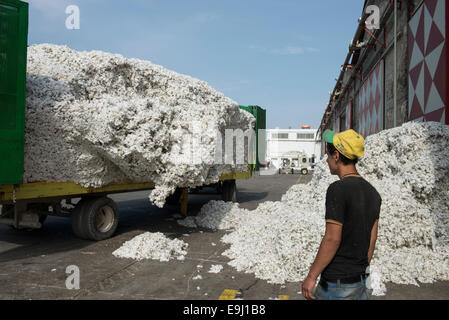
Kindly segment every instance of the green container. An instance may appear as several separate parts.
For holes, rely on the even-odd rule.
[[[24,164],[24,142],[25,120],[26,86],[27,35],[28,31],[28,4],[17,0],[0,0],[0,184],[17,184],[22,183]]]
[[[240,106],[240,109],[244,110],[252,114],[256,119],[255,130],[256,136],[256,140],[253,146],[253,159],[258,159],[252,165],[253,170],[259,170],[261,166],[265,166],[266,162],[265,156],[266,152],[266,140],[265,136],[266,124],[266,110],[258,106]],[[264,131],[258,131],[262,129]],[[264,155],[262,156],[258,155]]]

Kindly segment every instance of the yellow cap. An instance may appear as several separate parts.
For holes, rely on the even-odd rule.
[[[336,149],[342,154],[349,159],[352,160],[363,157],[364,155],[364,148],[365,142],[363,136],[351,129],[340,133],[336,133],[330,130],[326,130],[323,134],[323,139],[327,142],[333,144]]]

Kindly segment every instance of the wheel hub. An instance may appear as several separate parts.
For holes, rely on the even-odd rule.
[[[103,232],[101,233],[107,232],[110,230],[113,225],[114,221],[114,213],[113,209],[108,206],[104,206],[98,210],[95,221],[95,225],[98,231]]]

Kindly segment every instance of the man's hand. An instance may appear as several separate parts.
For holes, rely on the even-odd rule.
[[[315,297],[312,296],[312,292],[317,281],[316,281],[318,277],[328,264],[330,263],[338,249],[341,241],[342,229],[343,225],[339,222],[332,220],[326,220],[326,231],[314,262],[311,267],[309,273],[307,277],[304,281],[302,287],[302,293],[305,298],[311,300],[315,300]]]
[[[312,296],[312,292],[316,284],[317,280],[317,279],[312,277],[309,275],[304,281],[302,285],[302,293],[304,297],[308,300],[315,300],[315,297]]]

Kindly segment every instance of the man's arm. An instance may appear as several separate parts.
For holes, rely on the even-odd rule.
[[[371,233],[370,246],[368,252],[368,263],[371,263],[371,260],[373,256],[377,239],[378,233],[378,224],[379,220],[376,220],[372,229]]]
[[[302,293],[306,299],[314,299],[311,293],[316,283],[317,278],[326,267],[330,263],[334,257],[340,245],[341,241],[342,229],[343,225],[336,221],[330,220],[326,220],[326,231],[321,243],[320,247],[314,262],[311,267],[309,273],[302,286]]]

